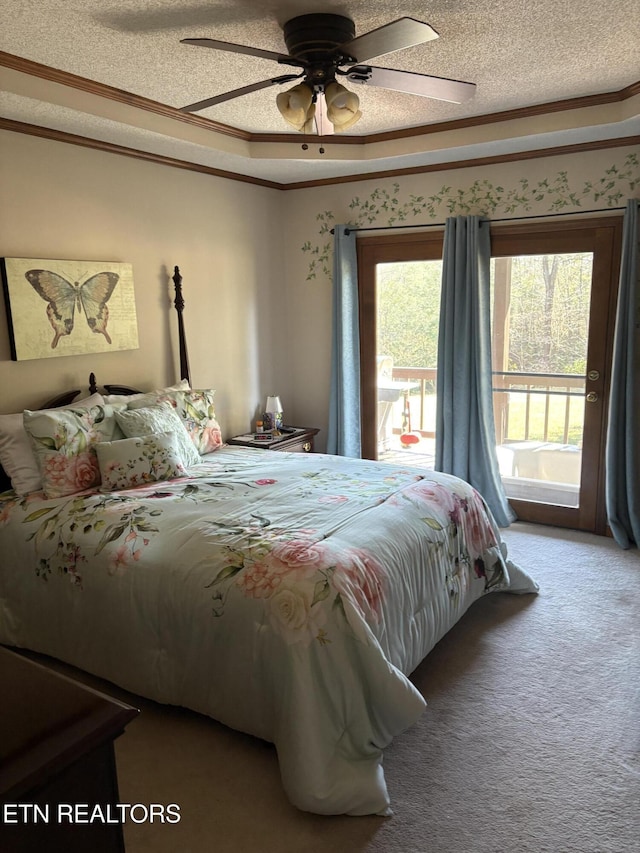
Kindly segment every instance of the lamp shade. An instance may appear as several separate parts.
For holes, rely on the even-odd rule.
[[[269,413],[282,413],[283,410],[279,396],[268,396],[266,403],[265,411]]]
[[[265,413],[270,424],[269,428],[278,430],[282,426],[283,420],[283,411],[281,402],[279,396],[271,395],[267,397],[265,409]]]
[[[278,109],[285,120],[297,130],[301,132],[308,132],[312,129],[315,112],[315,103],[313,103],[313,90],[304,83],[300,83],[290,89],[277,95],[276,102]]]
[[[340,84],[334,81],[325,87],[325,98],[327,106],[327,115],[334,127],[335,132],[343,132],[352,126],[362,117],[362,113],[359,109],[359,100],[356,94],[348,90]]]

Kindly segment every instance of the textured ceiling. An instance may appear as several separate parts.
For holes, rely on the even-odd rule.
[[[371,60],[371,64],[475,82],[477,95],[462,106],[370,87],[356,87],[364,117],[349,133],[362,136],[414,127],[624,89],[640,79],[640,17],[637,0],[572,0],[562,3],[557,0],[435,0],[431,3],[352,0],[344,3],[301,0],[211,0],[203,3],[173,0],[0,0],[0,50],[20,57],[177,108],[291,70],[268,60],[182,45],[180,38],[208,37],[285,53],[281,25],[294,15],[330,10],[353,18],[358,36],[404,15],[426,21],[441,35],[437,40]],[[245,174],[283,182],[368,172],[424,162],[465,158],[467,146],[481,146],[482,153],[506,147],[506,140],[468,133],[467,138],[443,139],[429,145],[363,152],[360,145],[340,152],[338,136],[329,141],[324,157],[290,144],[260,152],[219,140],[219,135],[210,130],[211,140],[117,114],[87,96],[79,103],[72,102],[53,85],[14,73],[4,75],[0,105],[3,117],[93,137]],[[564,123],[529,125],[515,133],[514,149],[564,143],[567,132],[580,140],[639,133],[637,104],[630,109],[590,116],[572,116]],[[290,134],[275,105],[277,85],[206,110],[198,115],[250,133]]]

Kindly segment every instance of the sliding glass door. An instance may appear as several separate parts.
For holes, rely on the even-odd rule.
[[[555,222],[492,228],[492,324],[494,409],[498,460],[506,492],[520,519],[604,532],[604,446],[611,345],[620,240],[619,217],[577,222]],[[363,427],[362,442],[364,456],[433,467],[436,359],[442,243],[442,232],[427,234],[395,235],[359,240]]]

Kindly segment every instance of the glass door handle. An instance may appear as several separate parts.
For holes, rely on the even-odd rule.
[[[599,398],[598,394],[595,392],[589,392],[586,396],[586,400],[591,403],[596,402]]]

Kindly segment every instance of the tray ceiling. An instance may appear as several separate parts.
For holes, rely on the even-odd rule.
[[[173,0],[86,0],[80,4],[62,0],[1,0],[0,50],[11,56],[1,69],[0,111],[4,119],[48,128],[282,184],[401,169],[595,140],[629,137],[640,132],[638,79],[640,75],[640,17],[636,0],[612,0],[607,4],[590,0],[539,0],[534,4],[511,0],[435,0],[431,3],[352,0],[346,3],[291,0],[185,2]],[[354,19],[357,36],[405,15],[428,22],[440,35],[439,39],[383,56],[370,64],[474,82],[478,91],[468,103],[457,105],[370,87],[357,86],[363,117],[349,134],[349,144],[338,136],[304,139],[286,125],[275,105],[277,85],[199,112],[192,122],[173,112],[184,105],[292,70],[265,59],[182,45],[181,38],[206,37],[285,53],[281,24],[292,17],[316,11],[343,13]],[[49,79],[16,60],[25,60],[120,91],[121,97],[109,97],[103,90],[73,85],[69,78]],[[541,104],[614,92],[624,96],[602,104],[586,102],[583,109],[547,110]],[[507,121],[483,121],[480,117],[531,107],[533,113]],[[148,108],[144,99],[165,106],[165,111]],[[470,118],[467,128],[455,123]],[[125,92],[137,97],[129,104]]]

